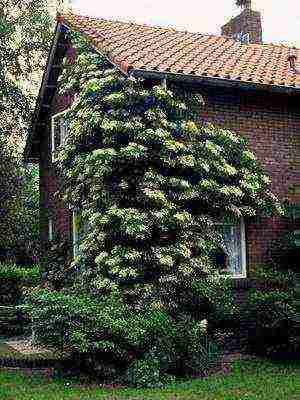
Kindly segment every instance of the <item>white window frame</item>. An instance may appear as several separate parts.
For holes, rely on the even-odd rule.
[[[80,255],[80,252],[79,247],[82,240],[83,236],[87,231],[88,228],[89,230],[89,224],[88,222],[83,224],[80,228],[76,222],[76,221],[78,217],[82,212],[83,210],[80,208],[76,208],[78,209],[72,210],[72,234],[73,254],[73,258],[74,258]]]
[[[68,109],[65,110],[56,114],[51,117],[51,149],[50,154],[51,152],[51,157],[52,163],[55,163],[56,161],[55,154],[57,149],[55,147],[55,129],[56,121],[59,120],[63,120],[63,116],[70,110]],[[67,135],[68,134],[66,128],[63,136],[62,134],[60,138],[61,142],[60,144],[61,146],[64,142]]]
[[[246,242],[245,223],[244,218],[241,218],[240,222],[241,236],[241,259],[242,263],[241,268],[242,274],[239,276],[235,276],[235,278],[246,278],[247,276],[247,266],[246,247]]]
[[[229,272],[229,276],[234,279],[248,278],[247,277],[247,268],[246,249],[246,242],[245,227],[245,223],[244,218],[241,218],[238,223],[240,226],[241,249],[241,274],[237,275],[233,275]],[[217,222],[219,223],[215,223],[215,225],[223,225],[222,222]],[[236,225],[238,224],[232,224],[232,226]]]
[[[78,213],[79,213],[79,210],[73,210],[72,213],[72,235],[73,253],[73,258],[77,257],[79,254],[79,235],[80,237],[78,226],[76,222]]]
[[[53,240],[54,227],[53,224],[53,219],[50,217],[48,220],[48,240],[51,241]]]

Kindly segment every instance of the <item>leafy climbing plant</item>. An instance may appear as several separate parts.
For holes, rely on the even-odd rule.
[[[104,337],[101,330],[104,319],[100,321],[100,332],[95,332],[98,348],[109,347],[110,354],[122,353],[129,364],[129,368],[139,382],[143,381],[144,366],[176,375],[193,375],[207,359],[205,355],[207,350],[202,343],[201,322],[232,313],[232,302],[225,292],[230,289],[224,277],[219,275],[208,256],[209,251],[218,245],[220,238],[214,228],[214,222],[222,218],[238,219],[255,215],[259,212],[282,213],[281,205],[269,189],[270,182],[243,137],[212,125],[203,126],[197,122],[196,116],[199,111],[194,106],[186,113],[187,105],[175,96],[173,92],[153,83],[122,74],[102,56],[93,52],[78,36],[71,35],[78,50],[74,64],[66,59],[60,82],[60,93],[72,93],[77,95],[66,116],[69,135],[58,153],[58,165],[64,177],[64,185],[58,195],[75,210],[81,209],[82,225],[87,226],[80,247],[80,254],[73,264],[72,291],[103,305],[117,297],[117,310],[123,306],[126,310],[118,327],[107,324]],[[143,324],[157,316],[158,310],[170,321],[172,341],[163,331],[152,337],[151,327]],[[69,348],[84,353],[95,350],[88,332],[81,326],[74,337],[76,348],[68,341]],[[128,347],[128,331],[123,329],[128,321],[135,321],[132,340],[134,351]],[[138,358],[145,361],[134,364]],[[43,331],[43,343],[47,342]]]

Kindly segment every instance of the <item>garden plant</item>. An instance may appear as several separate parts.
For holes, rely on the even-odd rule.
[[[269,189],[270,182],[243,137],[211,125],[204,125],[197,119],[202,106],[195,95],[185,104],[171,91],[162,87],[158,82],[148,82],[123,74],[106,61],[105,57],[93,52],[88,44],[77,35],[71,34],[72,43],[78,49],[75,64],[66,58],[60,82],[60,93],[76,94],[75,100],[65,117],[68,133],[66,140],[57,155],[57,167],[63,177],[58,197],[69,205],[76,214],[77,226],[82,232],[78,255],[64,276],[65,286],[58,290],[51,286],[39,288],[30,295],[25,308],[31,315],[36,340],[47,345],[70,351],[81,366],[102,377],[118,382],[139,386],[154,386],[173,381],[179,377],[206,375],[216,363],[221,351],[211,339],[214,321],[230,318],[235,312],[231,297],[231,282],[229,277],[219,272],[210,259],[210,253],[222,244],[222,238],[215,228],[215,222],[224,220],[235,221],[253,216],[258,212],[282,214],[281,205]]]

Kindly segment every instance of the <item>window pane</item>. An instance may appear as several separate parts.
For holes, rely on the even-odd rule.
[[[53,239],[53,220],[50,218],[48,221],[48,237],[49,241],[52,241]]]
[[[88,221],[84,221],[83,222],[82,213],[79,209],[77,211],[73,211],[73,242],[74,256],[76,256],[80,254],[79,249],[79,247],[84,236],[89,230],[90,226]]]
[[[225,254],[225,264],[224,268],[233,276],[242,274],[242,260],[241,225],[218,225],[217,229],[222,234],[222,240],[221,247]]]
[[[60,144],[63,145],[64,145],[65,140],[67,135],[67,128],[64,120],[62,118],[60,121]]]

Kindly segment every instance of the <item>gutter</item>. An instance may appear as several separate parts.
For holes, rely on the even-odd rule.
[[[35,135],[36,125],[37,120],[40,112],[44,93],[49,77],[50,72],[51,70],[52,64],[56,51],[59,38],[61,31],[62,25],[58,20],[55,30],[55,34],[54,39],[51,46],[47,61],[47,67],[43,75],[42,82],[40,87],[35,109],[32,120],[31,127],[26,139],[26,144],[23,157],[25,162],[30,160],[29,154],[31,145],[32,145],[32,141]]]
[[[209,83],[215,86],[221,86],[242,88],[247,89],[262,90],[266,90],[274,92],[285,93],[289,94],[296,93],[300,93],[300,85],[295,86],[297,87],[278,85],[258,84],[254,83],[235,80],[223,78],[217,78],[207,77],[195,75],[188,75],[181,73],[163,72],[157,71],[153,71],[142,69],[138,69],[130,68],[128,74],[135,77],[139,77],[150,78],[160,80],[166,80],[180,81],[192,83]]]

